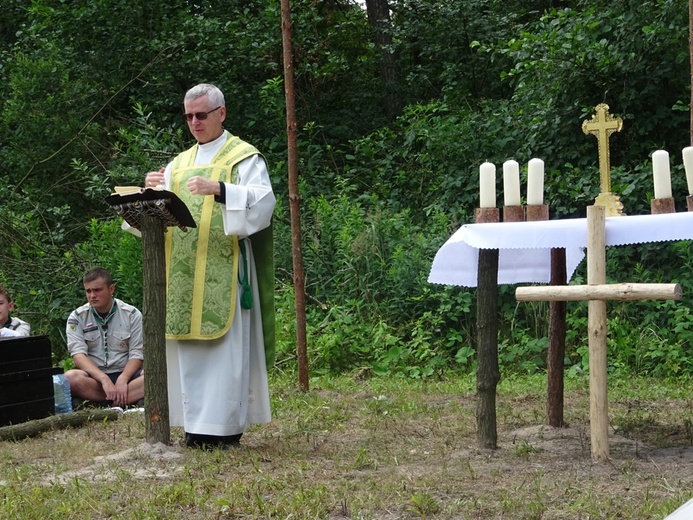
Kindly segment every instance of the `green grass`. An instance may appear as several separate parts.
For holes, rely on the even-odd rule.
[[[450,375],[442,381],[326,376],[311,379],[309,393],[298,392],[296,375],[273,373],[271,383],[274,419],[270,424],[250,427],[239,450],[204,452],[181,448],[182,431],[172,430],[172,446],[163,456],[141,451],[144,440],[144,417],[132,413],[112,422],[89,423],[80,429],[51,431],[31,440],[0,443],[0,519],[209,519],[260,518],[333,519],[342,518],[375,519],[414,518],[441,519],[662,518],[693,496],[693,394],[690,381],[638,379],[610,381],[611,459],[606,465],[591,462],[589,443],[589,392],[587,379],[566,379],[565,416],[569,427],[558,431],[545,427],[546,381],[542,376],[503,378],[497,390],[498,449],[490,451],[476,448],[475,378],[467,375]]]

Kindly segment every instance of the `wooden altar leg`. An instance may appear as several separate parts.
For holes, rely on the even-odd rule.
[[[549,323],[547,361],[547,417],[549,425],[558,428],[564,426],[564,368],[566,325],[566,317],[567,301],[549,301]],[[552,248],[551,253],[551,273],[550,286],[567,285],[566,266],[566,248]]]
[[[162,443],[168,445],[170,441],[170,433],[165,339],[166,301],[164,243],[164,223],[159,219],[143,215],[140,222],[142,237],[143,259],[143,332],[145,367],[144,391],[145,395],[145,432],[147,442],[151,444]]]
[[[496,399],[496,389],[500,378],[498,358],[498,283],[497,285],[499,251],[495,249],[481,249],[479,253],[477,293],[477,361],[477,447],[485,449],[497,449]]]
[[[495,249],[481,249],[479,252],[477,290],[477,404],[476,412],[477,426],[477,447],[484,449],[497,449],[496,399],[496,390],[500,377],[498,359],[498,263],[499,251]],[[499,222],[499,208],[477,208],[475,214],[477,223]]]

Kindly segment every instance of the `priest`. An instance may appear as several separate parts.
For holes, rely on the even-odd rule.
[[[169,227],[165,242],[167,292],[166,331],[170,418],[172,426],[184,426],[186,446],[209,449],[235,447],[249,424],[270,422],[271,416],[266,368],[273,358],[274,323],[271,219],[276,201],[264,158],[256,148],[222,128],[227,115],[223,93],[213,84],[199,84],[188,91],[184,98],[184,116],[190,131],[197,143],[159,171],[149,172],[145,179],[145,187],[163,186],[177,194],[189,208],[198,226],[185,231]]]

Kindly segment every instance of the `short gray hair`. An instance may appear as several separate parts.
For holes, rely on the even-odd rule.
[[[185,95],[184,101],[190,101],[207,95],[212,106],[225,106],[224,96],[220,89],[211,84],[206,84],[199,84],[189,89]]]

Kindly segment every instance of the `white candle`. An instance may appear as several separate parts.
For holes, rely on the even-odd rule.
[[[544,173],[544,162],[540,159],[534,158],[529,161],[528,166],[527,199],[527,205],[543,205]]]
[[[496,168],[494,164],[485,161],[479,168],[480,176],[480,208],[496,208]]]
[[[517,206],[521,205],[520,198],[519,164],[513,160],[509,160],[503,163],[504,196],[504,206]]]
[[[669,198],[672,196],[670,174],[669,155],[667,151],[663,150],[658,150],[652,153],[652,157],[654,186],[654,195],[655,199],[660,199]]]
[[[684,148],[682,152],[687,181],[689,195],[693,195],[693,145],[688,147]]]

